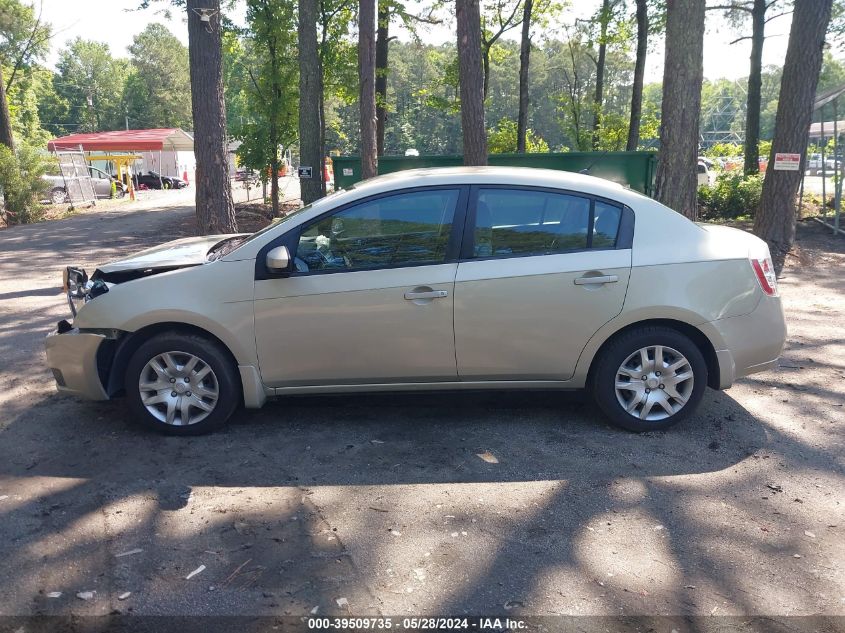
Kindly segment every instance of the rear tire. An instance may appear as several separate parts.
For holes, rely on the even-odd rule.
[[[611,340],[602,350],[592,373],[590,387],[594,399],[613,425],[635,432],[643,432],[667,429],[691,415],[699,405],[708,381],[707,366],[701,351],[687,336],[671,328],[659,326],[643,326],[628,331]]]
[[[68,201],[68,196],[66,190],[63,188],[58,188],[58,187],[51,190],[50,197],[52,204],[57,205],[65,203]]]
[[[241,399],[241,385],[233,360],[225,349],[215,342],[198,335],[173,331],[157,335],[144,342],[135,352],[128,363],[125,378],[125,388],[130,408],[137,419],[147,427],[164,434],[182,436],[206,434],[223,426],[233,413]]]

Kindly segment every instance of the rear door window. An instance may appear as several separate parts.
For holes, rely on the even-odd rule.
[[[593,248],[615,248],[621,216],[621,207],[580,195],[523,189],[481,188],[478,192],[475,208],[475,225],[473,231],[473,257],[478,258],[556,254]]]

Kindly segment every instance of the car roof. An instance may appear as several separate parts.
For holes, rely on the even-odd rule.
[[[470,167],[417,168],[390,173],[357,183],[351,188],[360,195],[374,195],[400,189],[421,186],[462,185],[483,185],[488,184],[545,187],[568,190],[608,198],[625,202],[631,197],[639,198],[641,194],[609,180],[579,173],[548,169],[494,166]]]

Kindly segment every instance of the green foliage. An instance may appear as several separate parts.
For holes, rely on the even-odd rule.
[[[45,83],[49,83],[50,73],[36,64],[48,53],[51,28],[42,18],[41,11],[37,13],[32,5],[25,4],[20,0],[0,0],[0,64],[2,68],[13,135],[20,142],[42,144],[50,134],[42,128],[38,105],[38,90]]]
[[[126,60],[114,59],[107,44],[77,38],[61,51],[57,65],[58,76],[53,79],[57,95],[67,103],[67,125],[74,131],[97,131],[123,128],[124,120],[123,91],[129,71],[129,64]]]
[[[13,131],[15,138],[35,146],[44,146],[52,135],[43,127],[40,112],[40,94],[52,88],[52,72],[40,66],[32,66],[17,73],[14,81],[7,93],[7,101],[9,108]],[[6,67],[3,74],[8,77]]]
[[[129,50],[131,57],[131,71],[127,77],[123,95],[127,114],[132,128],[152,128],[175,127],[192,129],[192,114],[190,89],[190,78],[187,48],[163,25],[154,23],[149,25],[140,33],[135,36]]]
[[[698,199],[702,212],[702,219],[730,219],[742,216],[753,216],[756,212],[760,202],[764,175],[743,176],[741,171],[733,171],[720,174],[712,186],[704,185],[698,189]]]
[[[509,119],[501,119],[495,128],[488,131],[488,149],[491,154],[502,153],[511,153],[517,151],[517,122]],[[544,140],[535,134],[532,130],[528,129],[526,135],[526,152],[531,153],[545,153],[549,152],[549,146]]]
[[[350,26],[355,22],[357,3],[350,0],[321,0],[318,18],[318,52],[323,70],[323,81],[325,94],[336,98],[346,103],[351,103],[357,101],[358,91],[357,58],[357,43],[350,37],[351,31]]]
[[[662,103],[662,85],[658,83],[651,83],[644,86],[643,91],[642,112],[640,124],[640,143],[638,149],[656,149],[659,141],[660,127],[660,122]]]
[[[50,186],[42,177],[50,167],[50,159],[31,145],[20,143],[15,153],[7,147],[0,144],[0,185],[4,198],[4,207],[0,213],[6,224],[20,224],[38,221],[41,217],[42,208],[38,202],[41,196]]]
[[[598,133],[598,144],[596,149],[600,151],[621,151],[625,150],[627,139],[629,120],[627,112],[616,112],[608,111],[600,115],[600,123]]]
[[[298,131],[298,79],[296,18],[293,4],[282,0],[249,0],[247,4],[247,16],[248,29],[242,38],[228,35],[224,41],[225,77],[229,79],[227,98],[231,98],[237,118],[233,120],[230,113],[230,129],[234,137],[242,141],[237,153],[241,164],[251,169],[259,170],[262,175],[267,174],[267,167],[279,158],[279,152],[295,142]]]
[[[712,157],[735,157],[743,154],[743,148],[740,144],[723,142],[725,143],[717,143],[706,149],[703,153],[705,156]]]
[[[14,67],[26,67],[30,62],[44,57],[49,49],[49,40],[51,33],[50,26],[43,21],[40,14],[36,14],[34,7],[23,3],[19,0],[0,0],[0,63]],[[11,76],[7,74],[6,79],[10,80]]]

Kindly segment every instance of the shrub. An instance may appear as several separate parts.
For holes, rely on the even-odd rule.
[[[22,145],[14,152],[4,145],[0,145],[0,190],[2,190],[4,201],[0,214],[7,224],[19,224],[35,222],[41,219],[43,207],[38,202],[49,185],[42,177],[50,166],[50,159],[32,146]]]
[[[488,143],[489,153],[493,154],[500,153],[512,153],[517,151],[517,122],[506,119],[501,119],[496,128],[488,131]],[[528,129],[526,132],[526,153],[545,153],[549,152],[549,147],[545,140],[535,134],[532,130]]]
[[[701,207],[701,215],[703,219],[732,219],[741,216],[753,216],[759,204],[762,193],[763,175],[744,176],[741,172],[734,171],[721,173],[712,186],[704,185],[698,189],[698,200]]]
[[[722,142],[724,143],[717,143],[703,151],[704,155],[710,157],[727,157],[738,156],[743,153],[743,149],[741,145],[734,143]]]

